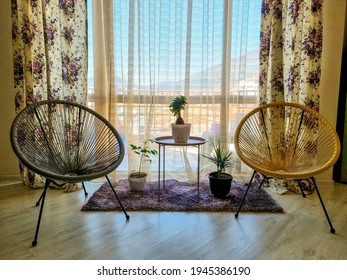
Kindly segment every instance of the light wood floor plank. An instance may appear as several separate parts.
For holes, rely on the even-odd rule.
[[[337,184],[333,187],[321,186],[320,190],[336,231],[336,235],[332,235],[317,196],[315,193],[304,198],[298,194],[289,193],[280,196],[272,194],[285,210],[283,214],[262,213],[258,214],[241,212],[238,220],[234,218],[234,213],[191,213],[149,212],[129,212],[131,218],[127,222],[122,212],[82,212],[81,207],[98,188],[100,184],[88,183],[89,197],[85,198],[83,191],[68,193],[53,189],[48,190],[37,246],[31,246],[35,230],[39,209],[35,204],[43,190],[27,188],[20,183],[0,182],[0,260],[40,259],[92,259],[147,259],[151,260],[167,259],[256,259],[263,260],[276,259],[280,260],[291,259],[347,259],[347,185]]]

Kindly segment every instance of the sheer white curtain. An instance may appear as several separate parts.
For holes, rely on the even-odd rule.
[[[169,110],[169,105],[173,98],[179,95],[185,95],[188,100],[188,105],[183,113],[184,121],[192,124],[192,135],[208,138],[217,138],[227,145],[233,146],[233,134],[240,118],[258,104],[258,82],[261,0],[194,0],[134,0],[130,1],[114,0],[88,0],[89,24],[89,61],[89,87],[88,104],[108,118],[124,136],[126,147],[131,143],[138,144],[149,138],[171,134],[170,124],[174,119]],[[167,151],[167,168],[176,179],[186,177],[190,180],[195,181],[196,159],[196,149],[177,148]],[[126,174],[137,167],[137,157],[128,150],[128,156],[119,170]],[[233,169],[229,171],[236,177],[246,170],[237,159]],[[215,167],[203,160],[202,164],[203,174],[213,171]],[[205,144],[202,153],[210,152],[210,144]],[[149,167],[153,171],[157,170],[157,161]]]

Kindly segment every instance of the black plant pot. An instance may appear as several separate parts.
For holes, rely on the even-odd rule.
[[[217,172],[213,172],[209,174],[209,178],[211,194],[215,197],[222,198],[226,198],[230,191],[233,178],[233,176],[227,173],[221,173],[221,178],[218,178],[218,174]]]

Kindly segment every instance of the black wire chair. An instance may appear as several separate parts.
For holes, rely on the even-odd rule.
[[[17,114],[12,124],[10,137],[13,150],[23,165],[34,172],[46,178],[43,191],[36,205],[41,205],[34,239],[31,245],[36,246],[45,199],[47,190],[50,184],[62,185],[57,182],[72,183],[81,182],[86,196],[88,195],[85,188],[84,182],[105,176],[127,219],[130,219],[107,175],[116,169],[121,163],[124,157],[124,144],[117,130],[102,116],[86,106],[76,103],[58,100],[47,100],[38,102],[25,108]]]

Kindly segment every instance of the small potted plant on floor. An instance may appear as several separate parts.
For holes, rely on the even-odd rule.
[[[143,167],[147,162],[147,164],[151,164],[153,162],[152,157],[158,154],[157,150],[153,149],[150,149],[149,145],[154,142],[153,141],[152,139],[147,139],[147,140],[143,142],[141,146],[136,145],[134,144],[130,144],[131,150],[136,154],[139,156],[139,167],[136,171],[132,171],[128,176],[128,179],[131,190],[136,191],[143,191],[147,180],[147,172],[143,172]]]
[[[171,123],[171,129],[173,138],[176,143],[185,143],[188,141],[190,134],[191,128],[191,124],[189,123],[185,123],[183,117],[182,119],[181,112],[184,110],[187,103],[187,98],[181,95],[173,99],[169,106],[170,111],[176,119],[175,123]]]
[[[217,170],[209,173],[209,179],[211,194],[216,197],[221,198],[226,198],[230,191],[233,178],[231,174],[225,172],[225,168],[232,167],[232,151],[228,147],[221,145],[220,139],[219,142],[211,141],[213,149],[211,154],[204,154],[203,156],[215,164]]]

